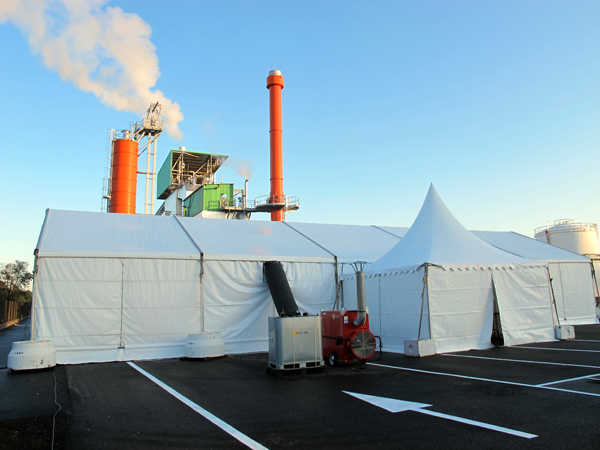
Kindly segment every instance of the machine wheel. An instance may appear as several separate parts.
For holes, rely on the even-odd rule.
[[[335,352],[331,352],[329,355],[328,361],[330,366],[334,366],[337,365],[338,359],[338,357],[336,353]]]

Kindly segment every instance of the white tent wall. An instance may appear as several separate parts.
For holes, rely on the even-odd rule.
[[[553,311],[553,305],[549,283],[548,272],[545,267],[522,267],[502,269],[493,271],[493,282],[499,310],[505,346],[555,340],[554,327],[555,323]]]
[[[427,275],[429,310],[431,317],[431,336],[435,341],[436,353],[440,353],[473,349],[482,349],[492,347],[491,341],[493,314],[493,299],[492,276],[491,270],[468,270],[460,268],[446,270],[440,267],[429,266]],[[417,339],[416,333],[412,338]]]
[[[369,309],[369,318],[370,330],[376,335],[381,336],[383,348],[387,351],[398,353],[404,353],[404,339],[416,339],[419,334],[419,324],[421,328],[420,336],[425,339],[429,338],[429,311],[427,295],[423,282],[424,272],[424,266],[414,271],[399,273],[391,273],[379,275],[365,275],[365,286],[366,304]],[[356,309],[356,280],[354,276],[344,277],[343,284],[343,296],[346,309]],[[421,309],[424,313],[421,321]]]
[[[37,258],[34,338],[53,340],[59,364],[69,364],[137,359],[148,359],[184,356],[187,334],[198,333],[200,329],[200,261],[122,258]]]
[[[264,351],[267,347],[268,326],[267,318],[276,314],[270,295],[268,287],[263,280],[263,272],[262,263],[254,261],[205,261],[202,283],[205,317],[204,322],[206,331],[213,332],[221,332],[225,345],[225,353],[239,353],[259,351]]]
[[[185,344],[188,334],[199,333],[201,326],[200,289],[200,260],[125,259],[124,263],[123,304],[123,345],[127,359],[146,359],[150,357],[185,357]]]
[[[204,261],[203,288],[203,299],[205,315],[205,331],[221,331],[227,353],[242,353],[268,350],[268,318],[277,315],[263,272],[263,263],[259,261]],[[316,314],[322,309],[331,309],[335,299],[335,264],[327,263],[282,262],[292,292],[301,311]]]
[[[594,292],[594,282],[591,275],[591,267],[589,263],[549,263],[550,275],[552,279],[552,285],[557,307],[559,321],[563,325],[569,325],[592,324],[597,322],[596,316]]]
[[[386,351],[404,353],[404,339],[416,339],[419,335],[423,339],[430,339],[430,326],[427,288],[423,282],[425,271],[424,266],[413,271],[394,274],[388,274],[367,279],[379,279],[381,322],[381,334],[382,344]],[[423,314],[421,319],[421,310]]]
[[[570,325],[575,325],[596,323],[596,316],[594,296],[594,281],[591,275],[590,259],[586,257],[552,245],[512,232],[473,231],[473,234],[497,248],[528,259],[543,261],[548,263],[561,324]]]
[[[35,279],[35,296],[33,300],[33,338],[40,340],[52,340],[57,353],[57,363],[62,364],[116,360],[119,352],[121,327],[122,283],[122,260],[118,258],[110,259],[78,258],[38,258]]]
[[[436,353],[441,353],[490,348],[493,320],[494,291],[497,298],[505,341],[505,345],[513,345],[554,340],[554,321],[552,300],[548,282],[547,270],[544,266],[468,269],[464,267],[445,268],[429,265],[425,282],[425,265],[414,271],[368,275],[365,279],[366,302],[369,309],[369,319],[372,331],[380,336],[386,351],[404,353],[404,340],[418,339],[435,339]],[[345,277],[343,281],[344,306],[349,310],[356,307],[355,277]]]

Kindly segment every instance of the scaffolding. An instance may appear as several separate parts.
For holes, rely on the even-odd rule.
[[[132,123],[129,130],[126,130],[132,138],[138,142],[139,147],[138,159],[145,151],[147,156],[146,161],[146,171],[139,171],[136,173],[145,175],[145,191],[144,214],[153,214],[154,210],[154,193],[156,189],[155,181],[156,179],[156,162],[157,140],[163,130],[164,122],[161,117],[161,106],[159,102],[151,104],[147,111],[147,115],[140,121]],[[117,138],[118,131],[113,129],[108,130],[105,161],[105,169],[104,173],[101,212],[108,212],[110,202],[112,178],[112,165],[114,142]]]
[[[154,194],[156,187],[156,156],[157,140],[163,130],[164,121],[161,118],[161,106],[159,102],[151,104],[147,111],[146,117],[141,121],[132,124],[133,138],[139,142],[139,157],[145,152],[147,156],[146,169],[145,173],[138,171],[138,174],[145,174],[145,191],[144,214],[154,214]],[[152,164],[152,170],[149,169]]]

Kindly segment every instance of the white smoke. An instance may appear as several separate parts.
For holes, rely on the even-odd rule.
[[[152,90],[160,75],[156,46],[149,40],[153,29],[136,14],[127,13],[118,7],[104,7],[108,0],[0,0],[0,23],[11,22],[25,34],[33,53],[40,54],[46,67],[56,71],[63,81],[69,81],[82,91],[92,93],[106,105],[120,111],[129,111],[143,116],[151,102],[160,102],[167,132],[172,138],[181,139],[182,134],[177,124],[184,119],[179,105],[166,98],[160,90]]]
[[[238,160],[234,158],[229,158],[225,161],[224,165],[231,168],[235,169],[237,174],[247,180],[251,180],[253,171],[254,170],[253,163],[249,161],[242,160]]]

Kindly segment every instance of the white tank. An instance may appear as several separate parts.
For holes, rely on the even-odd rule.
[[[597,224],[589,223],[576,223],[571,219],[556,220],[553,225],[549,225],[535,229],[535,239],[582,255],[599,254],[600,250],[598,240],[598,231]]]

